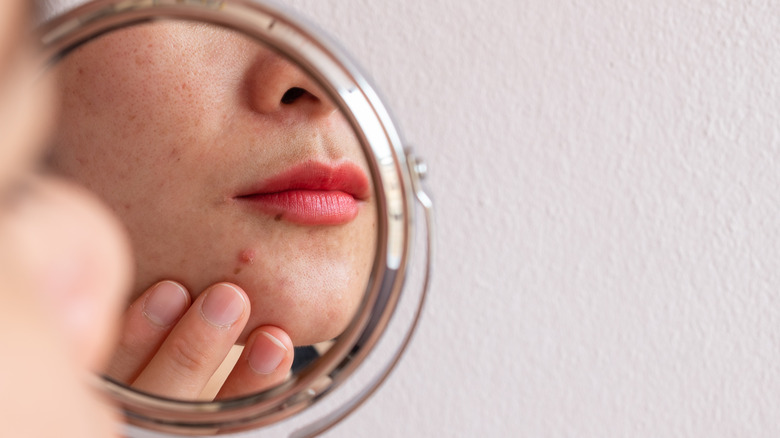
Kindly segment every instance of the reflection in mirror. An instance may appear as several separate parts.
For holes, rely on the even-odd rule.
[[[117,30],[75,49],[55,66],[61,93],[61,115],[48,162],[49,169],[95,191],[122,218],[133,244],[136,268],[135,283],[109,377],[142,391],[175,399],[198,400],[235,397],[268,389],[286,380],[292,367],[298,369],[320,353],[346,328],[360,304],[368,282],[376,251],[376,199],[367,160],[350,124],[313,79],[289,61],[259,43],[225,28],[183,21],[159,21]]]

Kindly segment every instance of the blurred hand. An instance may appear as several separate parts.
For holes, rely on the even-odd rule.
[[[4,401],[0,402],[3,421],[3,436],[105,437],[118,435],[118,417],[100,391],[93,386],[93,373],[103,369],[114,345],[121,308],[130,285],[131,271],[129,244],[118,221],[86,191],[58,180],[30,177],[26,183],[4,198],[0,218],[0,344],[3,359],[0,365],[0,385]]]

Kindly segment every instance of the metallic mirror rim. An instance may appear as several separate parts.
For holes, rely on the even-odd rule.
[[[303,436],[313,435],[328,428],[351,412],[375,391],[392,370],[406,347],[417,325],[427,290],[430,269],[432,217],[430,201],[420,185],[425,166],[409,151],[404,150],[402,139],[376,93],[356,67],[331,40],[278,5],[254,0],[99,0],[85,4],[42,25],[38,36],[42,44],[42,71],[54,64],[72,50],[108,32],[136,24],[164,19],[192,20],[214,24],[239,31],[262,42],[290,59],[319,82],[353,125],[368,159],[377,196],[378,220],[377,251],[365,298],[355,318],[331,349],[312,365],[283,384],[264,392],[234,399],[209,402],[194,402],[168,399],[138,392],[110,379],[101,380],[101,386],[119,403],[130,423],[141,428],[171,433],[204,434],[226,433],[266,426],[297,414],[340,386],[366,358],[379,340],[392,317],[401,294],[408,268],[416,201],[425,211],[428,243],[426,248],[425,279],[415,298],[417,309],[402,343],[365,389],[302,432]]]

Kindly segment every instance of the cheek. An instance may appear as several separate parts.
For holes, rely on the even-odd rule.
[[[181,134],[182,128],[192,124],[187,121],[195,102],[188,101],[187,97],[173,90],[177,83],[175,75],[156,74],[151,67],[145,68],[128,59],[109,63],[93,60],[94,51],[88,51],[89,56],[80,57],[76,54],[64,62],[60,70],[61,75],[60,86],[62,98],[62,114],[58,131],[73,144],[67,145],[75,148],[84,143],[97,147],[118,145],[134,146],[125,150],[114,147],[116,153],[131,156],[139,151],[149,151],[163,139],[172,137],[174,132]],[[121,56],[110,53],[106,56]]]
[[[212,162],[210,143],[218,135],[224,116],[209,106],[227,108],[215,97],[224,94],[217,88],[196,87],[186,75],[187,68],[181,68],[179,73],[166,74],[169,66],[165,63],[148,61],[152,54],[125,54],[90,46],[89,51],[72,55],[61,67],[62,116],[59,121],[51,157],[51,165],[63,174],[75,179],[101,195],[120,213],[135,207],[135,201],[148,201],[151,194],[173,196],[195,181],[198,173],[206,163]],[[100,55],[114,57],[111,64],[95,57]]]
[[[52,161],[61,169],[69,169],[71,176],[76,176],[85,181],[98,181],[106,175],[123,181],[135,170],[140,167],[154,150],[157,134],[169,121],[160,117],[157,109],[164,105],[161,92],[165,84],[151,82],[145,95],[140,93],[144,80],[134,67],[134,63],[125,60],[108,64],[94,60],[92,56],[82,56],[80,51],[64,61],[60,69],[61,115],[57,125]]]

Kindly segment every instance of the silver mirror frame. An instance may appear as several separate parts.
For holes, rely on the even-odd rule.
[[[329,351],[311,365],[285,383],[268,391],[239,398],[209,402],[192,402],[168,399],[138,392],[109,379],[103,379],[100,384],[121,407],[132,427],[177,434],[208,435],[228,433],[268,426],[298,414],[341,386],[369,356],[390,322],[401,296],[410,261],[416,203],[422,206],[427,229],[423,279],[419,289],[404,292],[405,300],[411,299],[413,309],[400,342],[386,357],[372,358],[384,365],[357,391],[339,405],[293,435],[310,436],[324,431],[353,411],[377,389],[393,369],[409,342],[419,319],[429,283],[432,217],[430,200],[419,183],[426,172],[424,164],[407,150],[379,98],[352,62],[327,38],[279,6],[254,0],[96,0],[41,25],[38,34],[43,47],[42,70],[47,69],[76,48],[104,34],[127,26],[164,19],[194,20],[233,29],[264,43],[293,61],[314,78],[345,114],[355,130],[368,160],[377,197],[378,219],[377,249],[366,295],[353,321]]]

